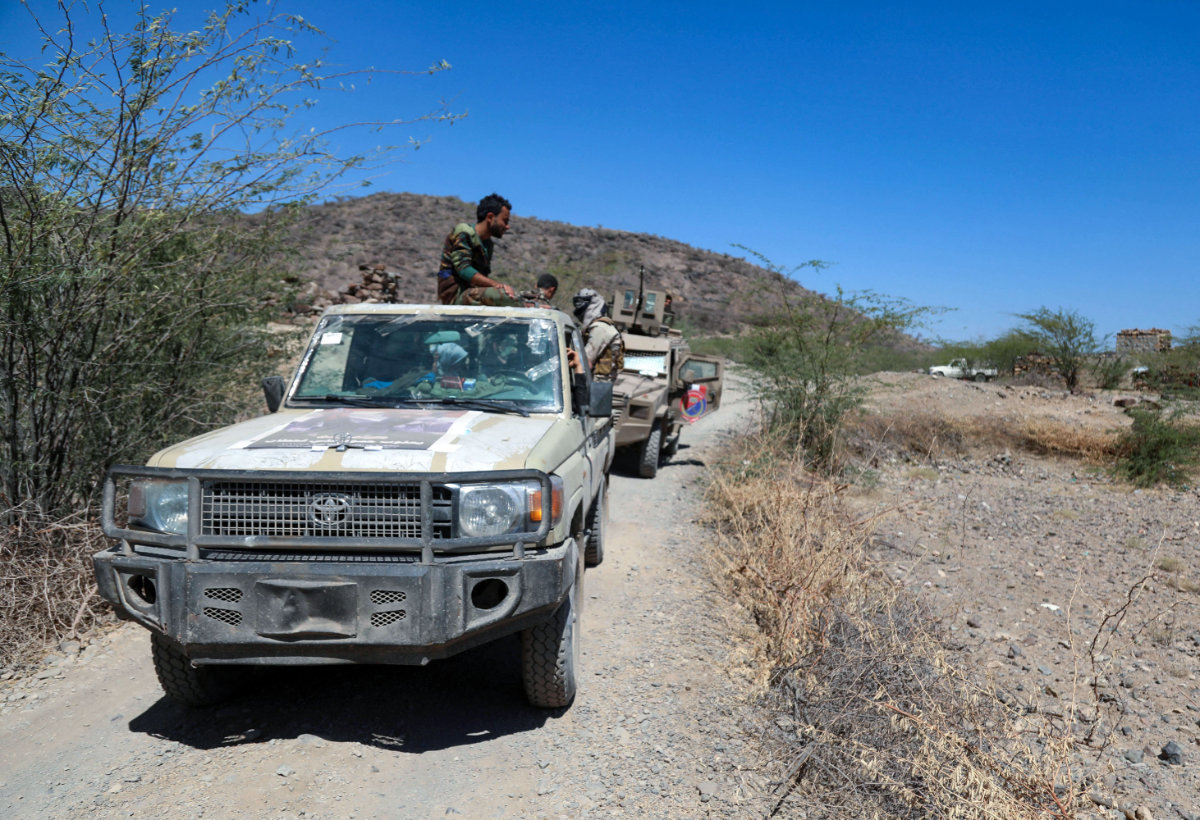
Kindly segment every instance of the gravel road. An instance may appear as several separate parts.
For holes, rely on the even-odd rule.
[[[707,538],[696,520],[705,462],[724,438],[744,431],[751,413],[743,385],[732,379],[720,411],[686,430],[679,454],[651,481],[613,474],[610,495],[610,526],[605,563],[585,575],[582,685],[573,707],[557,714],[525,706],[514,638],[426,667],[336,667],[276,669],[264,673],[251,693],[215,710],[191,711],[164,698],[154,678],[146,630],[128,624],[82,647],[68,643],[35,676],[0,682],[0,815],[9,818],[80,817],[481,818],[762,816],[765,782],[743,728],[748,717],[740,684],[724,670],[732,642],[726,609],[699,562]]]

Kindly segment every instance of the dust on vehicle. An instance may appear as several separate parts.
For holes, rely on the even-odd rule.
[[[582,349],[579,327],[565,312],[541,309],[376,304],[333,307],[322,316],[289,386],[269,385],[270,414],[162,449],[143,466],[114,465],[106,476],[103,527],[116,544],[93,557],[100,592],[121,614],[151,630],[154,665],[166,694],[188,705],[207,705],[232,694],[253,666],[346,663],[422,664],[516,632],[522,636],[521,668],[529,703],[548,708],[570,705],[579,681],[579,614],[584,566],[602,561],[607,477],[614,447],[610,386],[571,371],[566,351]]]

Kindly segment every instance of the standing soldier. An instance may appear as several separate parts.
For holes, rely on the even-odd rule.
[[[510,306],[520,304],[512,287],[501,283],[491,277],[491,262],[493,254],[494,240],[502,237],[509,227],[511,218],[511,203],[499,194],[493,193],[480,201],[477,207],[477,224],[473,227],[467,223],[458,223],[445,239],[438,270],[437,295],[441,304],[494,305]]]
[[[586,354],[595,378],[599,380],[615,382],[624,364],[624,343],[614,323],[607,315],[607,307],[602,297],[592,288],[583,288],[573,298],[574,314],[583,327]]]

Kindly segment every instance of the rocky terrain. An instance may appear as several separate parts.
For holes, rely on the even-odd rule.
[[[1088,779],[1094,818],[1200,818],[1200,505],[1198,488],[1139,490],[1081,462],[1032,455],[982,443],[963,455],[922,457],[881,448],[856,501],[867,509],[886,512],[877,534],[878,558],[890,566],[890,573],[927,601],[948,627],[960,661],[1004,701],[1052,717],[1054,726],[1091,741],[1080,749],[1066,778]],[[1130,422],[1114,401],[1134,394],[1102,391],[1077,396],[1042,387],[957,382],[915,374],[891,374],[877,378],[870,402],[871,411],[893,419],[928,413],[995,424],[1053,423],[1068,429],[1116,430]]]

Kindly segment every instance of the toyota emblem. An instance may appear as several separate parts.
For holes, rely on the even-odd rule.
[[[310,505],[309,514],[311,520],[320,526],[327,528],[335,528],[340,526],[350,518],[351,506],[351,499],[346,495],[330,493],[316,495]]]

